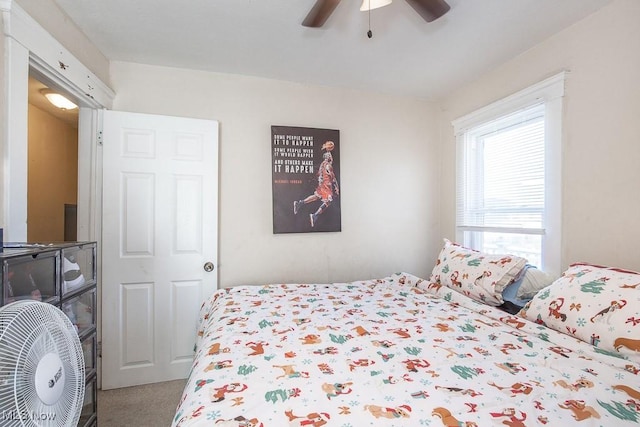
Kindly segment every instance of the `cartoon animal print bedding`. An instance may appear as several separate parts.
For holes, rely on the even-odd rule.
[[[291,284],[236,287],[217,291],[202,307],[194,364],[172,426],[261,427],[456,426],[623,426],[640,424],[640,365],[534,323],[448,292],[443,298],[430,295],[427,282],[408,274],[398,274],[382,279],[336,284]]]

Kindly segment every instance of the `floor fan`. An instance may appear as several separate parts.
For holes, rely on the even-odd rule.
[[[37,426],[41,427],[76,426],[83,406],[85,386],[84,358],[82,348],[75,327],[63,312],[53,305],[31,300],[22,300],[0,307],[0,426]]]

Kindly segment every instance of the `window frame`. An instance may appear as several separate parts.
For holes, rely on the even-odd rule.
[[[545,175],[544,179],[545,193],[545,209],[543,219],[542,250],[541,256],[542,262],[541,269],[551,274],[560,274],[562,263],[561,255],[562,241],[562,175],[561,171],[562,157],[562,120],[564,89],[567,72],[563,71],[522,90],[457,119],[452,121],[456,143],[456,194],[459,189],[461,172],[463,166],[465,135],[472,129],[492,121],[531,107],[543,103],[545,120],[544,128],[545,142]],[[456,201],[456,240],[461,241],[464,232],[458,223],[458,205]],[[487,227],[487,232],[492,227]]]

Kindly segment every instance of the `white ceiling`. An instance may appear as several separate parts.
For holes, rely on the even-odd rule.
[[[108,59],[255,76],[312,84],[335,86],[407,96],[437,98],[469,82],[506,60],[528,49],[607,4],[612,0],[447,0],[452,8],[445,16],[431,23],[425,22],[405,0],[395,0],[392,5],[371,11],[372,40],[367,38],[368,14],[359,11],[361,0],[343,0],[321,29],[301,27],[301,23],[316,0],[93,0],[55,0],[59,5]]]

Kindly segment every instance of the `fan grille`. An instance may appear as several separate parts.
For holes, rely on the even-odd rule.
[[[83,404],[85,383],[84,358],[81,345],[74,326],[63,312],[53,305],[34,301],[19,301],[0,308],[0,412],[0,426],[76,426]],[[60,371],[57,364],[54,371],[57,375],[49,375],[46,383],[36,386],[36,372],[41,363],[46,363],[52,360],[61,365]],[[61,389],[59,395],[54,393],[53,402],[50,397],[43,400],[42,389],[57,387]],[[58,357],[45,356],[53,354]]]

